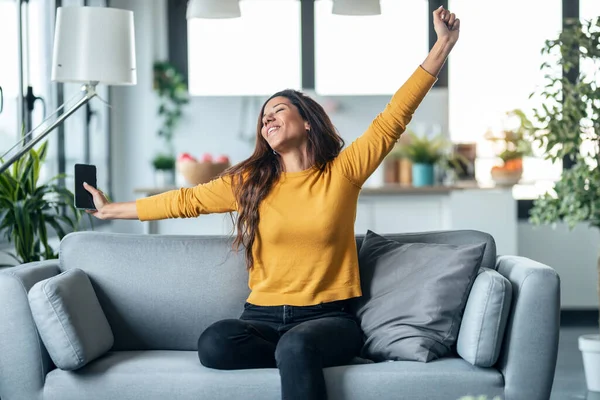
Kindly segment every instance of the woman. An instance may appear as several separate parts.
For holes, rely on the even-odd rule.
[[[193,217],[207,213],[238,211],[236,244],[245,248],[251,293],[240,318],[218,321],[204,331],[198,341],[198,353],[202,365],[216,369],[279,368],[283,399],[327,399],[323,368],[347,363],[358,353],[362,343],[362,334],[358,323],[347,308],[347,300],[361,295],[354,227],[357,200],[362,185],[392,149],[420,103],[432,86],[448,55],[458,39],[460,22],[452,13],[441,7],[434,12],[434,25],[438,38],[428,56],[362,136],[342,151],[343,141],[320,105],[299,92],[288,90],[275,94],[263,105],[258,123],[256,149],[250,158],[226,171],[222,176],[208,183],[126,203],[109,203],[102,193],[87,185],[86,189],[92,194],[97,210],[91,213],[101,219],[129,219],[152,220],[181,217]]]

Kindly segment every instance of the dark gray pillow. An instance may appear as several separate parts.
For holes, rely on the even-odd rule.
[[[66,271],[58,275],[36,283],[30,290],[28,294],[29,302],[33,317],[40,336],[50,356],[57,367],[64,370],[75,370],[106,353],[113,345],[114,339],[112,331],[97,298],[92,285],[86,273],[80,269],[75,268]]]
[[[394,360],[406,360],[427,362],[449,354],[456,340],[468,294],[480,265],[485,248],[485,243],[461,246],[444,244],[416,243],[402,244],[368,231],[359,252],[359,261],[363,296],[353,302],[354,310],[361,323],[365,338],[361,356],[375,361]]]

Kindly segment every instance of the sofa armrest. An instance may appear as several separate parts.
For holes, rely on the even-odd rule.
[[[505,400],[535,399],[546,400],[550,397],[555,371],[558,348],[560,317],[560,280],[558,275],[552,268],[527,258],[515,256],[498,256],[497,261],[497,270],[511,282],[513,289],[512,303],[500,356],[497,366],[505,377]]]
[[[56,275],[60,272],[58,260],[49,260],[40,262],[33,262],[6,269],[0,271],[0,399],[5,400],[32,400],[41,399],[46,374],[54,368],[50,358],[38,334],[29,305],[27,294],[30,289],[35,283]]]

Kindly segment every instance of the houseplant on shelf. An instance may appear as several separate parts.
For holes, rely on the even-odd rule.
[[[25,156],[18,160],[6,171],[0,174],[0,232],[14,247],[14,254],[10,252],[4,252],[14,259],[16,263],[23,263],[58,258],[56,254],[48,242],[48,228],[54,229],[60,241],[70,230],[77,230],[82,212],[74,207],[74,194],[66,188],[59,186],[56,181],[64,175],[59,175],[43,184],[39,184],[40,171],[46,157],[47,141],[37,149],[31,149]]]
[[[175,172],[176,158],[173,143],[173,135],[183,115],[183,107],[189,103],[189,99],[186,86],[183,75],[177,71],[173,65],[168,62],[162,61],[158,61],[153,64],[153,87],[158,96],[159,100],[158,115],[162,121],[162,125],[158,131],[158,135],[164,142],[164,150],[155,156],[152,162],[155,170],[155,184],[158,186],[167,186],[175,184]]]
[[[400,145],[395,153],[400,157],[404,157],[408,159],[412,162],[412,183],[414,187],[430,186],[434,184],[434,167],[439,161],[443,159],[445,152],[449,145],[449,143],[443,136],[439,135],[430,138],[426,136],[419,136],[410,130],[405,133],[407,140]]]
[[[530,215],[531,222],[535,224],[553,224],[559,221],[565,222],[571,229],[577,224],[583,222],[594,228],[600,228],[600,84],[599,64],[600,58],[600,17],[582,24],[575,22],[570,22],[557,39],[547,41],[542,51],[545,54],[554,56],[553,61],[542,64],[542,68],[549,81],[540,94],[547,99],[540,110],[535,110],[535,118],[541,129],[536,134],[536,138],[544,150],[547,158],[553,161],[569,158],[575,165],[564,170],[560,180],[556,182],[552,192],[547,193],[536,200]],[[583,335],[579,339],[579,347],[582,352],[588,390],[600,392],[600,335]],[[562,68],[567,72],[578,64],[591,66],[589,74],[579,73],[573,83],[561,75]],[[598,293],[600,297],[600,257],[598,263]]]
[[[523,170],[523,157],[531,155],[533,136],[535,130],[533,125],[522,110],[516,109],[506,113],[505,128],[498,134],[488,131],[485,136],[487,140],[491,141],[495,147],[502,164],[494,166],[491,171],[492,179],[499,185],[512,185],[518,183],[522,176]]]

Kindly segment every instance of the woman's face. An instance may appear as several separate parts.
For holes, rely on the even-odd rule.
[[[307,132],[310,128],[308,122],[303,119],[298,110],[287,97],[275,97],[267,102],[265,106],[262,121],[261,135],[268,143],[273,150],[280,152],[295,148],[299,148],[307,141]]]

